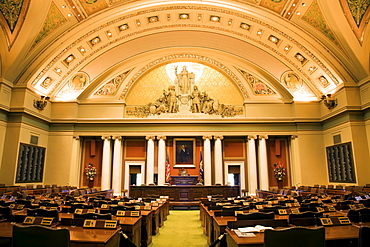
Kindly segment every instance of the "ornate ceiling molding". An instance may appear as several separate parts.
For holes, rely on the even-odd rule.
[[[86,33],[66,47],[50,61],[32,81],[32,85],[36,87],[43,77],[48,76],[48,72],[52,73],[57,83],[52,86],[52,90],[49,93],[53,94],[70,75],[74,71],[79,68],[90,59],[104,51],[130,38],[146,34],[158,30],[190,28],[204,29],[219,32],[225,32],[245,40],[251,41],[251,43],[268,51],[273,54],[281,60],[284,60],[304,77],[311,87],[315,88],[315,92],[321,92],[307,67],[304,67],[299,61],[295,61],[293,55],[288,51],[280,51],[276,44],[265,40],[261,41],[257,34],[248,30],[244,30],[237,25],[233,28],[229,27],[225,22],[226,27],[201,24],[197,24],[196,22],[184,24],[179,23],[173,24],[162,24],[161,26],[137,28],[132,32],[128,31],[120,32],[112,38],[102,42],[92,49],[90,49],[81,56],[76,48],[82,45],[86,46],[86,42],[94,35],[98,37],[105,30],[109,28],[117,29],[121,25],[129,21],[130,18],[141,18],[150,13],[166,12],[170,10],[177,10],[180,12],[184,10],[198,10],[211,11],[218,14],[223,14],[228,15],[220,18],[228,18],[228,16],[234,16],[242,19],[249,23],[266,29],[273,33],[286,43],[293,44],[299,50],[318,67],[333,81],[335,85],[339,85],[339,81],[329,68],[324,65],[324,63],[300,42],[281,30],[265,22],[241,13],[231,11],[227,9],[199,6],[168,6],[149,9],[125,15],[108,22],[105,24],[93,29]],[[70,55],[79,54],[78,59],[59,76],[52,72],[53,67]]]

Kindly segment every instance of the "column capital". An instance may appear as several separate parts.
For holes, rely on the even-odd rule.
[[[111,139],[111,136],[105,135],[100,137],[102,138],[100,139],[105,140],[106,140],[109,139],[107,140]]]
[[[202,137],[203,140],[212,139],[212,136],[210,135],[206,135]]]
[[[291,135],[291,139],[294,140],[299,137],[297,136],[299,135]]]
[[[73,139],[78,140],[76,141],[80,140],[80,136],[73,136]]]
[[[255,135],[248,135],[247,138],[248,141],[253,139],[257,139],[257,136]]]
[[[258,135],[259,140],[266,139],[267,140],[268,139],[268,135]]]
[[[161,135],[157,136],[157,139],[160,140],[166,140],[167,138],[167,137],[163,135]]]
[[[149,135],[144,138],[147,140],[154,140],[155,138],[155,136]]]
[[[218,139],[222,140],[225,138],[221,135],[216,135],[215,134],[214,139]]]
[[[123,140],[122,136],[112,136],[112,139],[117,140],[121,140],[119,141]]]

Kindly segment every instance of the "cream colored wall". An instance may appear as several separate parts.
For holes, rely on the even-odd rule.
[[[27,124],[21,124],[17,123],[15,124],[9,123],[7,129],[5,137],[5,141],[6,145],[4,145],[3,153],[2,164],[0,172],[0,181],[2,181],[8,185],[12,185],[15,184],[15,178],[18,160],[19,149],[20,143],[30,144],[31,135],[38,136],[38,146],[43,147],[47,147],[48,139],[48,132]],[[48,150],[46,150],[46,158],[48,155]],[[17,183],[17,185],[25,185],[22,183]],[[37,184],[36,182],[32,184]]]
[[[55,184],[63,186],[64,185],[75,185],[70,183],[70,176],[71,164],[73,164],[72,158],[73,138],[72,133],[56,132],[58,133],[50,133],[48,145],[47,150],[47,156],[45,164],[44,175],[44,184]]]
[[[306,132],[298,132],[297,143],[298,141],[298,153],[299,164],[293,164],[291,166],[300,165],[300,169],[297,170],[301,172],[301,175],[300,173],[301,181],[295,181],[301,185],[306,185],[308,186],[316,184],[328,184],[328,175],[327,168],[325,160],[325,154],[324,139],[322,133],[319,131],[308,131]]]
[[[0,147],[5,147],[5,141],[7,126],[6,122],[0,121]],[[1,162],[3,159],[3,154],[4,148],[0,148],[0,170],[1,172],[2,162]],[[1,180],[1,175],[0,177],[0,182]]]

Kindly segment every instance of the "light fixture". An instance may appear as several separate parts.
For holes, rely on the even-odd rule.
[[[138,18],[138,20],[136,20],[136,25],[139,26],[141,25],[141,22]]]
[[[233,19],[229,19],[228,24],[229,25],[231,25],[233,21]]]
[[[39,110],[43,110],[46,106],[48,101],[49,101],[50,97],[46,96],[41,96],[41,98],[37,100],[34,100],[33,105],[35,108]]]
[[[198,18],[197,16],[198,20],[199,22],[202,18],[202,14],[198,14]]]
[[[268,39],[270,41],[275,44],[277,44],[279,41],[280,40],[276,37],[272,35],[270,35]]]
[[[93,45],[93,46],[97,44],[101,41],[100,36],[99,38],[98,36],[90,40],[91,45]]]
[[[263,32],[260,28],[257,32],[257,36],[261,36],[263,33]]]
[[[71,54],[72,55],[69,55],[65,60],[64,58],[64,62],[67,66],[68,65],[75,59],[75,56]]]
[[[179,13],[179,19],[189,19],[189,14],[185,13],[181,13],[180,15]]]
[[[129,29],[129,25],[128,24],[124,24],[118,27],[120,31],[124,31],[128,29]]]
[[[338,101],[335,97],[334,99],[331,94],[326,94],[328,95],[322,95],[321,100],[322,98],[323,102],[328,109],[332,109],[336,107],[338,103]]]
[[[216,16],[210,16],[210,21],[213,22],[220,22],[220,17]]]
[[[245,23],[241,23],[240,25],[240,29],[241,28],[245,30],[249,30],[250,29],[250,25],[249,25]]]
[[[153,16],[148,18],[149,23],[152,23],[160,21],[159,20],[158,16]]]
[[[106,30],[106,34],[108,38],[111,38],[113,34],[111,33],[113,32],[107,31]]]

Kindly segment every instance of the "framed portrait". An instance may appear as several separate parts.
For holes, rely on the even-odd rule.
[[[174,167],[177,168],[195,168],[195,138],[177,138],[179,139],[174,139],[174,151],[175,163]]]

